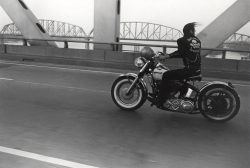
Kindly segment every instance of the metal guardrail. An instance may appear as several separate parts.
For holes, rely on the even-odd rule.
[[[167,48],[177,48],[177,46],[171,45],[163,45],[149,44],[137,43],[119,42],[115,42],[111,43],[103,42],[91,41],[77,40],[59,39],[36,39],[17,37],[6,38],[0,36],[0,39],[15,39],[22,40],[23,42],[23,46],[28,46],[28,42],[29,40],[36,41],[51,41],[60,42],[64,43],[64,48],[68,48],[68,43],[72,42],[73,43],[85,43],[86,45],[86,49],[89,49],[89,44],[103,44],[112,45],[113,47],[113,51],[121,51],[119,46],[131,46],[138,47],[142,46],[157,47],[162,48],[162,51],[166,53]],[[250,50],[239,50],[224,48],[208,48],[204,47],[200,49],[203,50],[222,51],[222,59],[225,59],[226,53],[227,52],[239,52],[250,53]]]

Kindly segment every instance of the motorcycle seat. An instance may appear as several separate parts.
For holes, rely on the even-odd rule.
[[[202,75],[197,75],[199,76],[192,76],[187,78],[186,80],[189,81],[201,81],[202,79]]]

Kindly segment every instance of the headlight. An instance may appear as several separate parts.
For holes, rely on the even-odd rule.
[[[145,58],[141,57],[139,57],[135,59],[134,63],[136,67],[141,68],[145,65],[146,61]]]

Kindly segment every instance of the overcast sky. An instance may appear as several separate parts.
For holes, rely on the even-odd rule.
[[[198,22],[202,24],[201,26],[197,27],[197,32],[199,32],[203,29],[216,18],[237,0],[121,0],[121,21],[138,21],[155,23],[160,24],[171,27],[181,30],[186,23],[191,22]],[[94,25],[93,23],[94,13],[94,0],[23,0],[26,4],[36,16],[39,19],[43,19],[60,21],[69,23],[77,25],[83,28],[87,34],[91,31]],[[0,6],[0,30],[3,26],[12,22],[8,16]],[[250,22],[242,28],[237,32],[243,34],[250,35]]]

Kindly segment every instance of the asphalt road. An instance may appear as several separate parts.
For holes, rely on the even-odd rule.
[[[236,81],[236,90],[241,97],[241,108],[239,114],[229,122],[221,124],[209,122],[200,115],[190,115],[167,112],[150,107],[148,102],[135,112],[125,112],[116,107],[111,98],[110,89],[113,82],[120,74],[111,70],[93,70],[82,67],[65,67],[46,64],[40,65],[0,62],[0,168],[34,168],[85,167],[90,166],[104,168],[245,168],[250,167],[250,87],[249,82]],[[216,80],[204,78],[205,81]],[[199,87],[205,83],[198,83]]]

